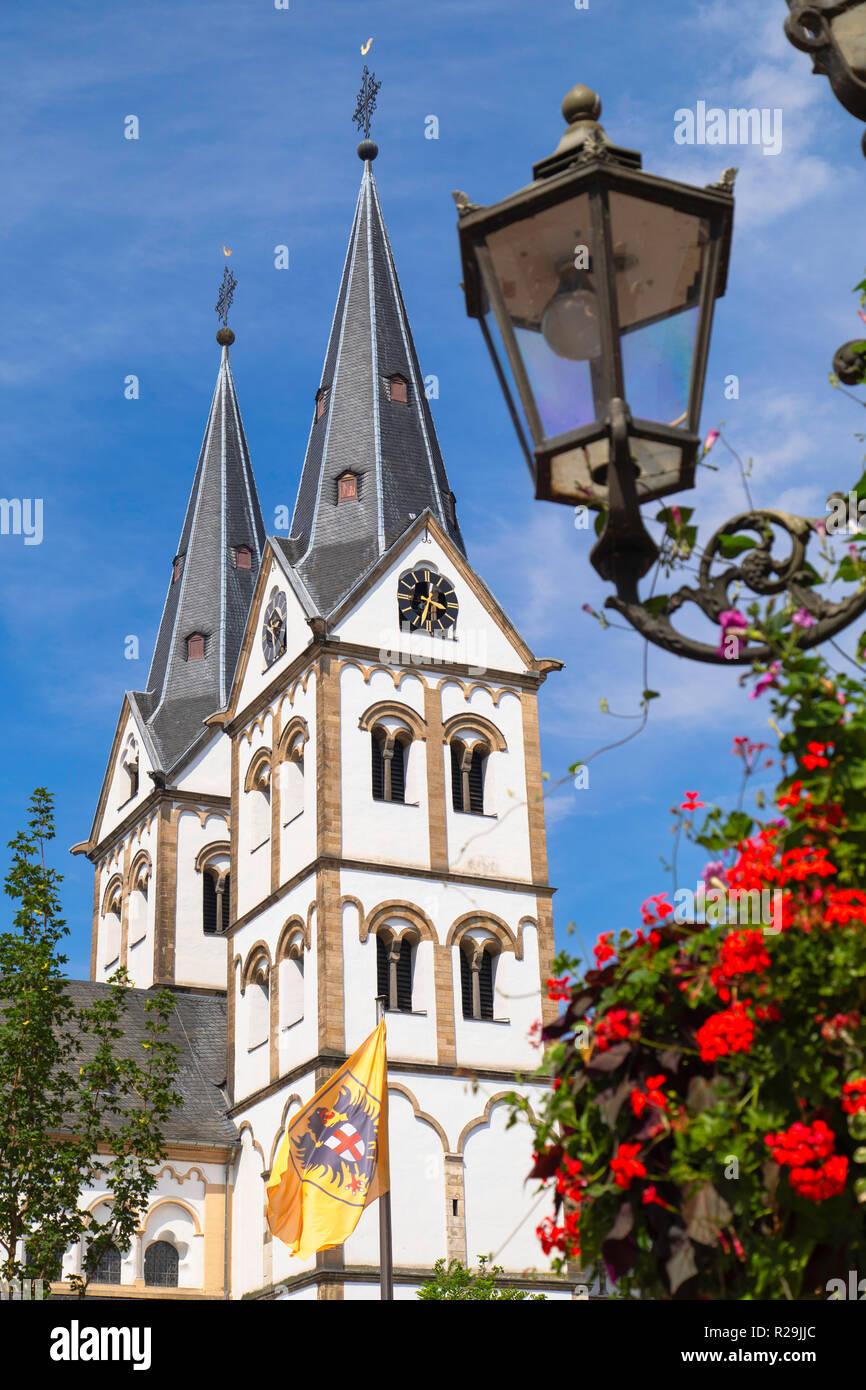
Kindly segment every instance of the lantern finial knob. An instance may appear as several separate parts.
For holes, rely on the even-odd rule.
[[[567,93],[562,103],[562,113],[566,122],[570,125],[578,121],[598,121],[602,110],[601,100],[597,93],[584,84],[578,83]]]

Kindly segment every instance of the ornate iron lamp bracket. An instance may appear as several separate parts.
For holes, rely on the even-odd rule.
[[[862,11],[863,0],[788,0],[790,12],[785,21],[784,30],[793,46],[812,56],[814,73],[827,76],[838,100],[850,113],[862,120],[866,120],[866,82],[859,71],[855,71],[847,60],[833,29],[834,24],[844,24],[849,43],[862,45],[866,28],[866,12]],[[866,135],[863,136],[863,151],[866,156]]]
[[[769,661],[773,654],[769,646],[741,637],[737,656],[725,655],[724,650],[676,631],[671,617],[688,603],[694,605],[715,625],[725,611],[743,609],[743,589],[762,599],[787,593],[794,608],[804,610],[814,621],[802,629],[798,645],[805,650],[828,640],[866,612],[866,586],[839,602],[829,602],[814,591],[817,574],[806,562],[806,551],[814,524],[807,519],[771,509],[749,511],[732,518],[714,533],[700,559],[697,587],[684,586],[669,596],[659,612],[634,601],[621,587],[604,605],[618,612],[649,641],[677,655],[712,664],[741,665]],[[721,539],[745,533],[757,535],[758,541],[735,562],[725,564]],[[790,554],[779,560],[773,553],[776,540],[775,528],[784,532],[790,543]],[[721,562],[726,566],[714,576],[713,567]]]

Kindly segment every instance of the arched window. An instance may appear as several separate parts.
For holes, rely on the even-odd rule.
[[[317,392],[315,398],[315,420],[318,421],[325,413],[327,406],[328,388],[322,387]]]
[[[120,877],[116,875],[108,885],[103,902],[102,956],[104,968],[110,969],[118,963],[120,955],[122,904],[123,887]]]
[[[372,772],[372,795],[375,800],[400,803],[405,803],[405,746],[410,736],[404,731],[399,729],[390,733],[385,729],[377,726],[371,732]]]
[[[451,747],[452,795],[453,809],[458,812],[480,815],[484,814],[484,784],[485,762],[489,752],[485,745],[477,744],[469,750],[460,739],[452,739]]]
[[[465,937],[460,952],[462,1010],[464,1019],[494,1020],[494,952],[484,948],[484,944]]]
[[[254,970],[246,989],[248,1013],[248,1052],[267,1042],[270,1035],[270,993],[268,967],[266,961],[262,961]]]
[[[92,1275],[93,1282],[101,1284],[121,1284],[121,1253],[115,1245],[111,1243],[102,1254]]]
[[[271,828],[270,775],[270,754],[268,750],[260,750],[253,758],[248,769],[245,785],[245,790],[249,796],[248,806],[250,835],[249,848],[251,852],[255,850],[270,839]]]
[[[304,963],[302,954],[286,958],[280,962],[280,1002],[281,1024],[284,1029],[290,1027],[304,1018]]]
[[[147,929],[149,882],[151,871],[151,864],[146,852],[142,851],[134,859],[131,869],[128,914],[128,944],[131,949],[145,938]]]
[[[171,583],[173,584],[178,581],[182,573],[184,556],[182,554],[177,556],[173,559],[172,566],[172,574]]]
[[[393,938],[378,932],[376,936],[377,966],[377,994],[386,999],[386,1008],[393,1011],[412,1012],[412,984],[414,943],[410,937]]]
[[[187,636],[187,660],[196,660],[203,659],[205,655],[205,636],[199,633],[195,633]]]
[[[166,1241],[156,1241],[148,1246],[144,1255],[144,1275],[145,1285],[149,1287],[178,1287],[179,1256],[175,1247]]]
[[[304,781],[304,749],[309,736],[306,721],[296,716],[289,723],[281,738],[279,749],[280,809],[283,826],[287,825],[303,813],[305,800]]]

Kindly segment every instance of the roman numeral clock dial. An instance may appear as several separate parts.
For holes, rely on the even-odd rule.
[[[398,585],[398,606],[401,626],[411,631],[423,630],[435,635],[442,635],[455,627],[458,614],[458,603],[453,584],[435,570],[425,566],[417,566],[401,576]]]

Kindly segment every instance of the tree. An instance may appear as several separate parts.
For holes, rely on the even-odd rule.
[[[543,1030],[554,1087],[534,1119],[524,1098],[513,1095],[511,1120],[526,1119],[534,1130],[535,1177],[553,1186],[554,1213],[537,1228],[540,1242],[557,1266],[574,1257],[594,1273],[606,1268],[625,1297],[824,1299],[866,1261],[866,967],[862,946],[866,915],[866,702],[862,681],[831,670],[821,656],[805,655],[777,629],[776,655],[758,679],[754,694],[772,691],[774,719],[789,723],[780,736],[782,775],[769,816],[758,819],[766,798],[757,792],[755,811],[709,809],[698,826],[703,801],[691,791],[674,810],[676,845],[684,834],[710,853],[702,899],[687,906],[678,893],[655,893],[643,902],[641,930],[601,933],[594,949],[595,968],[561,955],[548,985],[549,996],[567,1004],[560,1018]],[[737,737],[732,751],[744,764],[744,787],[758,766],[767,764],[763,746]]]
[[[161,991],[145,1002],[147,1024],[141,1060],[117,1055],[126,1007],[126,972],[115,972],[104,995],[88,1007],[76,1007],[68,992],[59,945],[69,930],[59,916],[59,874],[46,863],[45,846],[54,838],[53,797],[42,787],[31,798],[29,827],[8,843],[13,856],[4,892],[19,904],[12,930],[0,932],[0,1279],[58,1279],[65,1250],[80,1238],[87,1240],[82,1274],[71,1281],[82,1297],[102,1256],[113,1245],[128,1249],[155,1183],[155,1166],[163,1157],[163,1124],[182,1099],[174,1088],[178,1051],[165,1037],[174,999],[169,991]],[[97,1183],[106,1190],[107,1217],[98,1222],[79,1207],[83,1192]]]
[[[450,1260],[446,1269],[444,1258],[437,1260],[434,1267],[434,1278],[419,1289],[417,1297],[422,1300],[454,1301],[458,1300],[473,1301],[547,1301],[544,1294],[531,1294],[523,1290],[507,1287],[497,1287],[497,1279],[504,1274],[502,1267],[494,1265],[487,1268],[487,1256],[479,1256],[479,1266],[476,1272],[454,1259]]]

